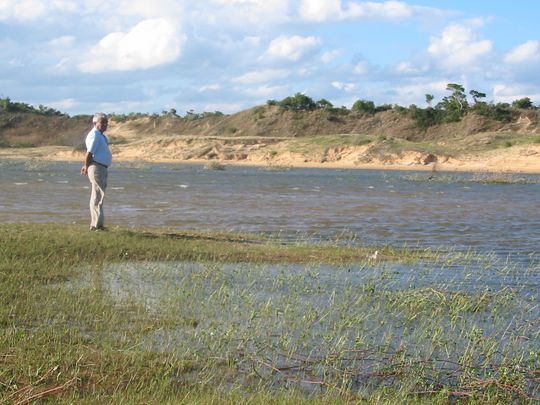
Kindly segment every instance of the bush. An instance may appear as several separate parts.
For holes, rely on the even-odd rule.
[[[426,129],[434,125],[439,124],[443,122],[447,122],[445,119],[446,111],[439,109],[435,109],[431,107],[424,109],[419,108],[413,105],[409,109],[409,116],[415,121],[417,126],[422,129]]]
[[[52,116],[66,116],[68,115],[49,107],[41,105],[37,108],[25,103],[21,102],[12,102],[9,97],[4,98],[0,98],[0,112],[23,113],[36,113],[41,115]]]
[[[529,97],[525,97],[514,101],[513,100],[512,107],[517,108],[524,109],[528,109],[533,108],[533,104],[530,98]]]
[[[375,109],[375,113],[391,110],[393,109],[393,106],[389,104],[384,104],[377,106]]]
[[[376,112],[375,105],[373,101],[367,100],[357,100],[353,105],[352,107],[352,111],[356,111],[365,112],[372,114]]]
[[[329,109],[333,108],[333,104],[327,100],[323,98],[323,99],[317,101],[316,103],[316,107],[320,109]]]
[[[503,122],[507,123],[512,121],[512,111],[510,105],[506,103],[491,104],[483,103],[477,103],[471,110],[483,116]]]
[[[313,110],[317,108],[317,104],[309,97],[301,93],[297,93],[293,96],[290,96],[283,99],[279,104],[280,107],[287,110]]]

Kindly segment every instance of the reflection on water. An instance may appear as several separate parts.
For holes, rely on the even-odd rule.
[[[146,165],[139,167],[118,164],[111,168],[106,206],[106,214],[109,226],[157,226],[212,230],[225,230],[276,233],[291,238],[351,239],[361,243],[432,246],[453,246],[457,248],[496,252],[503,255],[515,253],[525,256],[537,251],[540,244],[540,176],[530,176],[534,184],[481,184],[469,181],[471,174],[452,175],[455,182],[411,181],[411,173],[354,170],[298,169],[279,171],[248,167],[228,167],[223,171],[207,170],[197,165]],[[79,174],[80,163],[18,163],[2,161],[0,165],[0,222],[87,222],[88,180]]]

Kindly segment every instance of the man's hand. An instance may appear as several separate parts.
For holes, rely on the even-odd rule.
[[[87,152],[85,156],[85,161],[80,171],[81,174],[86,175],[88,174],[88,168],[92,162],[93,158],[93,154],[89,152]]]

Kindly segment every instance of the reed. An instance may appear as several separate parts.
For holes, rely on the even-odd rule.
[[[359,247],[338,241],[332,244],[286,243],[259,235],[114,229],[95,234],[77,226],[0,224],[0,396],[4,404],[52,401],[56,403],[216,403],[291,404],[314,403],[441,403],[460,401],[496,403],[534,403],[540,395],[540,326],[537,314],[540,297],[530,284],[540,273],[537,260],[531,260],[526,270],[490,256],[386,247],[376,247],[380,253],[373,259],[373,247]],[[493,277],[512,280],[512,287],[493,288]]]

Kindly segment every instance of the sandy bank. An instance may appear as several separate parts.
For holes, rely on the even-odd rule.
[[[271,154],[265,147],[244,148],[237,147],[236,152],[221,152],[217,149],[208,148],[204,154],[197,153],[201,145],[189,145],[178,142],[165,146],[155,143],[147,143],[140,145],[115,145],[112,151],[116,162],[193,163],[207,164],[211,161],[226,165],[246,165],[282,168],[295,167],[353,169],[400,170],[427,170],[471,172],[540,173],[540,144],[517,146],[491,151],[480,154],[456,157],[438,156],[412,151],[390,156],[365,156],[365,147],[356,146],[323,153],[295,153],[274,147]],[[55,161],[83,161],[83,153],[67,147],[50,146],[37,148],[10,148],[0,149],[0,159],[33,159]]]

